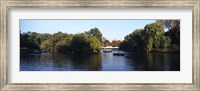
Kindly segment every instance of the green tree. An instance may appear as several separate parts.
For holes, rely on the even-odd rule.
[[[43,41],[47,38],[46,35],[40,34],[33,32],[26,32],[22,34],[20,32],[20,47],[25,47],[31,49],[39,49],[39,47],[42,42]]]
[[[91,30],[84,32],[90,36],[94,36],[95,37],[101,42],[102,42],[102,34],[98,28],[91,28],[93,29],[89,29]]]
[[[73,35],[69,35],[67,34],[61,38],[56,44],[56,50],[60,51],[61,52],[71,52],[72,50],[70,46],[71,46],[71,43]]]
[[[149,37],[150,36],[154,38],[157,38],[157,36],[165,34],[164,33],[164,25],[162,23],[156,22],[155,23],[147,24],[144,29],[144,33],[146,37]]]
[[[52,40],[48,39],[43,41],[42,42],[40,46],[40,49],[46,50],[50,51],[53,50],[52,45],[51,46],[50,41]]]
[[[121,49],[125,51],[142,51],[151,52],[152,50],[162,48],[162,49],[167,48],[170,46],[171,39],[163,34],[165,34],[164,29],[164,27],[163,23],[157,22],[149,24],[148,24],[143,28],[145,29],[137,29],[135,30],[130,34],[125,37],[123,42],[121,43],[120,48]]]
[[[85,33],[81,33],[79,34],[75,34],[72,39],[71,43],[71,47],[74,52],[88,52],[90,49],[89,41],[88,37]]]
[[[137,29],[135,30],[130,34],[126,36],[125,36],[124,40],[120,45],[120,49],[126,51],[141,51],[143,47],[142,45],[144,44],[142,44],[143,40],[142,34],[144,30],[142,29]]]
[[[149,37],[146,42],[146,49],[145,47],[146,52],[150,52],[152,50],[153,46],[153,38],[151,37]]]
[[[163,36],[164,36],[164,25],[163,24],[159,22],[155,22],[155,23],[148,24],[145,26],[143,35],[145,40],[144,39],[145,43],[145,47],[144,50],[146,50],[148,52],[152,50],[154,47],[155,49],[160,47],[160,37]]]
[[[99,40],[95,37],[90,37],[89,39],[90,47],[92,52],[100,52],[101,48],[101,44]]]
[[[169,47],[171,42],[171,41],[170,37],[166,36],[161,36],[161,41],[160,39],[161,44],[160,48],[164,49],[165,48]]]

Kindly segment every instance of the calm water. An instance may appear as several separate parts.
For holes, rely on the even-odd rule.
[[[20,70],[23,71],[179,71],[180,69],[180,55],[178,54],[156,53],[131,53],[127,54],[124,56],[115,56],[114,57],[112,53],[106,53],[86,55],[80,55],[75,54],[71,55],[67,54],[57,53],[52,53],[32,54],[25,54],[21,53],[20,58]]]

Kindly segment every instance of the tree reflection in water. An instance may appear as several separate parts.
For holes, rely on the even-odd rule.
[[[159,53],[129,53],[129,55],[125,57],[128,59],[127,64],[128,65],[133,69],[131,70],[144,71],[179,71],[180,69],[180,55],[176,54]]]
[[[180,69],[180,55],[178,54],[156,53],[129,53],[125,56],[115,56],[114,57],[112,53],[89,54],[66,54],[55,52],[51,52],[49,53],[35,54],[21,53],[20,58],[20,70],[23,71],[179,71]]]

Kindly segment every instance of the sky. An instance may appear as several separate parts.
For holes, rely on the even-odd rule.
[[[70,34],[82,33],[96,27],[97,28],[100,30],[103,35],[103,37],[107,38],[109,40],[123,40],[125,36],[131,33],[136,29],[140,29],[145,27],[146,24],[149,24],[155,22],[155,20],[41,20],[33,19],[35,20],[24,19],[20,19],[19,24],[20,22],[20,30],[22,33],[25,32],[32,31],[30,32],[43,33],[48,33],[52,34],[57,32],[59,31]]]

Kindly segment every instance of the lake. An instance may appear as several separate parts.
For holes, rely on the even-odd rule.
[[[128,53],[124,56],[115,56],[110,52],[106,53],[92,54],[66,54],[55,52],[47,52],[49,53],[36,54],[20,53],[20,71],[180,71],[180,54],[157,53]]]

